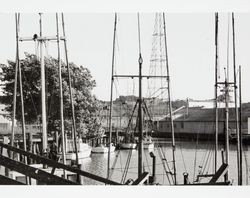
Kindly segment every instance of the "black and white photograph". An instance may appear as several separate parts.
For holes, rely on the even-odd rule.
[[[172,186],[203,188],[207,186],[250,186],[250,79],[250,11],[235,9],[200,9],[194,11],[178,9],[169,10],[163,5],[160,9],[144,9],[121,10],[114,8],[108,11],[79,9],[74,10],[56,9],[42,10],[29,8],[28,10],[1,10],[0,15],[0,164],[0,185],[16,187],[17,185],[40,186],[54,185],[97,186],[150,186],[154,189]]]

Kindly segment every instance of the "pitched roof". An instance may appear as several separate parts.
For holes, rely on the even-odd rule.
[[[194,107],[190,107],[188,110],[188,115],[187,113],[187,109],[182,109],[173,115],[175,116],[174,120],[177,121],[215,121],[215,109],[213,108]],[[248,117],[250,117],[250,104],[248,103],[243,105],[242,106],[242,121],[247,121]],[[225,108],[218,108],[218,115],[219,121],[224,121],[225,119]],[[235,119],[235,109],[233,108],[229,108],[229,121],[234,121]],[[168,119],[168,117],[166,117],[162,120],[164,120]]]

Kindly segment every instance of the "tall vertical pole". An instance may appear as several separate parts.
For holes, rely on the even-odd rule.
[[[228,104],[229,100],[229,88],[228,79],[226,75],[225,84],[225,115],[226,119],[225,128],[225,163],[228,164],[229,164],[229,108]],[[225,181],[228,181],[228,177],[229,171],[227,171],[224,178],[225,178]]]
[[[47,128],[46,111],[46,102],[45,85],[45,67],[44,63],[43,46],[43,42],[44,42],[41,38],[40,43],[40,55],[41,73],[41,94],[42,112],[42,138],[43,152],[46,156],[47,148]],[[42,39],[42,13],[39,13],[40,18],[39,22],[40,26],[40,36]]]
[[[16,31],[16,56],[15,73],[14,90],[13,101],[12,118],[12,125],[11,142],[11,146],[14,146],[15,126],[14,128],[15,124],[16,108],[16,103],[17,89],[17,85],[18,69],[18,64],[19,60],[18,56],[19,52],[18,53],[19,45],[19,33],[18,35],[19,29],[19,22],[20,16],[19,14],[19,18],[16,13],[15,15]],[[13,153],[12,151],[11,153],[11,157],[14,158]]]
[[[234,13],[232,13],[232,21],[233,39],[233,58],[234,76],[234,91],[235,109],[235,122],[236,126],[237,144],[237,158],[238,176],[238,185],[242,185],[242,165],[240,163],[240,144],[239,127],[238,114],[237,97],[237,79],[236,75],[237,71],[236,72],[235,48],[235,34],[234,17]]]
[[[19,41],[17,41],[17,62],[19,74],[19,86],[20,90],[21,104],[21,109],[22,125],[22,131],[24,148],[25,152],[27,150],[26,139],[25,121],[24,112],[24,103],[23,96],[22,81],[22,77],[21,66],[19,58]],[[16,19],[18,16],[19,19],[19,13],[17,17],[17,14],[16,15]],[[27,159],[25,156],[25,160],[27,163]]]
[[[18,24],[17,29],[16,27],[17,31],[17,62],[19,74],[19,85],[20,91],[21,105],[21,109],[22,125],[23,144],[23,148],[25,152],[27,150],[26,137],[25,123],[24,108],[23,92],[22,85],[22,77],[21,66],[19,58],[19,23],[15,23]],[[15,13],[16,21],[19,21],[20,14]],[[29,181],[27,175],[26,178],[26,184],[29,184]],[[27,157],[24,157],[25,164],[27,164]]]
[[[58,58],[58,62],[59,80],[59,86],[60,98],[59,96],[60,102],[60,126],[61,130],[62,144],[62,156],[63,164],[66,164],[65,151],[66,150],[65,145],[65,141],[64,124],[63,106],[63,97],[62,80],[61,65],[60,48],[60,43],[59,26],[58,13],[56,13],[56,17],[57,35],[57,40]],[[65,171],[64,172],[64,178],[66,178]]]
[[[240,184],[238,185],[242,185],[242,169],[243,171],[242,166],[242,99],[241,82],[241,66],[239,66],[239,101],[240,105],[239,112],[239,144],[240,148],[239,155],[240,173],[239,171],[240,175]]]
[[[168,98],[169,112],[171,125],[172,143],[172,150],[173,164],[174,178],[174,182],[175,186],[177,184],[176,177],[176,170],[175,153],[175,144],[174,127],[172,113],[172,104],[171,99],[170,82],[170,77],[168,61],[167,45],[166,32],[165,15],[163,12],[164,33],[165,44],[166,62],[167,75],[168,93]]]
[[[110,101],[109,118],[109,142],[108,159],[108,165],[107,176],[108,180],[110,176],[110,160],[111,150],[112,132],[112,122],[113,104],[113,90],[114,76],[113,78],[114,72],[115,54],[116,35],[116,33],[117,17],[117,13],[115,13],[114,27],[113,38],[113,42],[112,63],[111,80],[111,88]]]
[[[140,22],[139,13],[137,14],[138,22],[138,29],[139,47],[139,61],[138,59],[139,67],[139,100],[138,98],[139,105],[138,109],[139,125],[139,132],[138,139],[139,137],[138,158],[138,176],[139,178],[142,174],[143,168],[143,160],[142,156],[143,148],[143,140],[142,142],[143,136],[143,120],[142,101],[142,65],[143,61],[141,53],[141,49],[140,34]]]
[[[218,143],[218,13],[215,13],[215,102],[214,100],[215,106],[215,153],[214,158],[214,172],[218,171],[217,170],[217,161]]]
[[[77,131],[76,130],[76,126],[75,113],[73,97],[72,90],[71,76],[69,63],[68,58],[68,53],[66,40],[65,25],[64,21],[64,17],[63,13],[61,14],[62,18],[62,25],[63,29],[64,43],[65,54],[66,62],[68,73],[69,88],[70,94],[70,98],[72,114],[73,130],[74,143],[76,155],[76,160],[77,166],[79,163],[78,152],[77,143],[77,139],[76,135]]]

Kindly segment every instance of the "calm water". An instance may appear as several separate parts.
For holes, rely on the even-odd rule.
[[[198,173],[208,174],[213,173],[214,153],[212,143],[202,142],[182,142],[176,142],[176,161],[177,179],[177,183],[183,184],[183,173],[186,172],[189,174],[189,179],[192,183],[195,180]],[[82,169],[84,170],[103,177],[107,177],[107,166],[108,154],[92,154],[90,158],[84,159],[82,161]],[[130,151],[128,150],[122,150],[111,154],[111,165],[112,167],[116,158],[117,158],[111,180],[121,182],[122,177],[128,156]],[[169,181],[167,177],[163,166],[163,162],[160,157],[158,150],[155,143],[154,153],[156,156],[156,182],[165,185],[169,185]],[[229,168],[229,177],[233,184],[233,185],[237,185],[237,164],[236,145],[230,145]],[[247,186],[250,179],[248,173],[250,170],[250,146],[244,146],[243,159],[243,184]],[[128,171],[125,181],[130,178],[134,180],[137,178],[138,162],[138,151],[133,149]],[[173,172],[172,159],[172,151],[170,142],[161,143],[161,144],[170,168]],[[152,159],[149,154],[149,151],[145,149],[143,157],[144,165],[144,170],[152,174]],[[87,178],[83,178],[83,183],[86,185],[101,185],[103,184]],[[221,164],[221,152],[218,152],[218,168]],[[204,182],[208,181],[205,177],[200,181]],[[223,147],[220,144],[220,149]],[[172,180],[170,180],[171,184]]]

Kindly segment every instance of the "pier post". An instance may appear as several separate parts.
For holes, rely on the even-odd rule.
[[[152,184],[155,182],[156,178],[156,157],[154,153],[152,152],[149,153],[151,158],[152,158],[153,162],[152,163],[153,170],[152,171],[152,177],[151,175],[149,181],[151,185]]]

